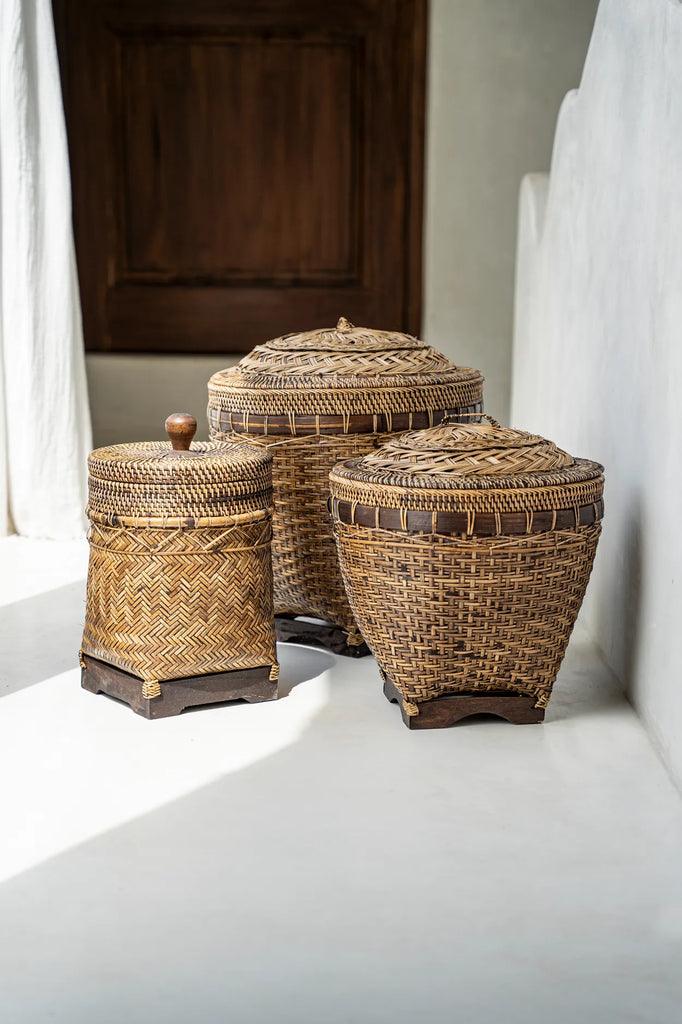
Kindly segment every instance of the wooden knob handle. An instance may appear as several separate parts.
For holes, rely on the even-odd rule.
[[[197,429],[197,422],[195,418],[189,414],[185,413],[173,413],[165,420],[165,428],[172,445],[174,451],[188,451]]]

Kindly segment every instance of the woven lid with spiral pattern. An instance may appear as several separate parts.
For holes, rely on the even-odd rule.
[[[331,477],[333,493],[353,501],[365,501],[380,496],[394,507],[426,508],[433,504],[467,503],[478,500],[473,492],[486,492],[485,505],[493,511],[496,501],[507,507],[537,501],[539,507],[553,507],[555,501],[594,500],[601,497],[603,486],[603,467],[596,462],[572,457],[554,443],[534,434],[500,425],[490,418],[477,415],[476,419],[487,419],[485,423],[444,423],[429,429],[402,434],[361,458],[340,463],[334,469]]]
[[[482,400],[483,377],[478,370],[459,367],[434,348],[405,333],[356,327],[342,316],[335,327],[285,335],[257,346],[236,365],[214,375],[209,382],[209,415],[212,406],[236,413],[283,415],[376,414],[474,406]]]
[[[169,441],[140,442],[115,445],[94,450],[88,459],[89,479],[88,515],[92,518],[156,517],[191,518],[232,516],[260,510],[271,505],[271,455],[265,450],[251,445],[211,441],[192,442],[197,426],[196,419],[188,414],[174,414],[165,421]]]

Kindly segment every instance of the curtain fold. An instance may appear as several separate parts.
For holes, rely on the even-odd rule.
[[[0,0],[0,534],[12,531],[31,537],[66,538],[82,535],[85,527],[86,457],[92,445],[78,288],[72,229],[69,165],[51,6],[49,0]]]

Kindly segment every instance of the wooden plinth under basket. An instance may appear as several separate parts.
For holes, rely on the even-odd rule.
[[[339,627],[327,622],[312,621],[302,616],[282,614],[275,616],[276,633],[278,641],[322,648],[332,653],[353,658],[361,658],[370,654],[369,649],[364,641],[349,643],[347,632]]]
[[[273,518],[273,569],[278,638],[316,645],[346,656],[359,657],[369,653],[348,602],[339,570],[328,506],[330,471],[337,462],[363,455],[400,432],[436,424],[448,413],[453,416],[482,409],[483,378],[477,370],[456,367],[442,353],[402,333],[356,328],[342,317],[335,328],[287,335],[258,346],[235,366],[214,375],[209,382],[208,418],[212,439],[246,441],[273,454],[274,513]],[[309,618],[322,620],[323,624],[307,622]]]
[[[103,693],[129,705],[134,712],[148,719],[156,719],[174,716],[189,708],[239,700],[251,703],[278,699],[278,681],[271,678],[271,666],[267,665],[257,668],[246,669],[168,680],[158,684],[159,692],[149,697],[143,679],[123,671],[105,662],[83,655],[81,659],[81,686],[93,694]]]
[[[273,618],[271,553],[271,460],[269,454],[249,446],[208,442],[189,447],[197,424],[194,418],[178,414],[166,421],[172,444],[152,442],[98,449],[89,458],[90,553],[85,624],[81,650],[82,686],[89,691],[114,696],[148,719],[166,717],[193,706],[236,700],[257,701],[277,698],[278,669]]]
[[[400,691],[382,672],[384,694],[390,702],[399,704],[403,723],[410,729],[448,728],[469,717],[484,715],[497,717],[514,724],[538,724],[544,722],[545,708],[536,706],[535,698],[526,695],[511,693],[507,691],[446,693],[421,703],[417,714],[409,714]]]
[[[601,465],[572,457],[543,438],[490,423],[446,424],[423,431],[408,433],[362,458],[341,463],[331,472],[331,509],[342,574],[356,620],[381,669],[387,698],[400,704],[404,723],[411,729],[442,727],[474,714],[493,714],[516,723],[541,722],[590,576],[603,516],[603,473]]]

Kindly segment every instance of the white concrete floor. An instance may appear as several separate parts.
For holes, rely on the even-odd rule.
[[[471,721],[450,730],[410,733],[381,694],[377,666],[292,647],[281,649],[286,699],[269,705],[220,707],[149,724],[122,705],[80,690],[77,663],[85,568],[84,544],[61,545],[13,540],[0,542],[0,780],[0,1013],[7,1024],[120,1024],[271,1024],[404,1024],[459,1021],[469,1024],[677,1023],[682,1018],[682,804],[637,719],[587,641],[578,634],[571,646],[544,726],[513,726],[497,721]]]

